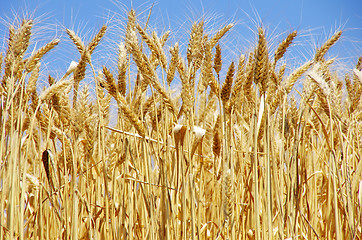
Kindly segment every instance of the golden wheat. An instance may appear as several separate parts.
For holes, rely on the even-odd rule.
[[[362,112],[360,98],[362,91],[361,75],[362,57],[358,59],[354,70],[346,71],[343,79],[335,67],[338,58],[329,59],[327,52],[341,36],[341,30],[317,49],[312,60],[302,63],[294,69],[286,54],[297,34],[292,31],[277,47],[267,40],[266,28],[256,28],[257,39],[254,48],[241,53],[239,59],[232,59],[227,50],[241,46],[229,46],[230,42],[219,42],[234,25],[226,25],[214,33],[210,33],[207,21],[201,20],[192,25],[188,42],[168,43],[167,38],[175,39],[172,30],[159,35],[148,30],[148,22],[141,22],[133,8],[129,13],[124,33],[116,46],[118,50],[116,58],[103,65],[98,65],[94,53],[110,26],[103,25],[87,45],[73,30],[64,30],[80,53],[78,63],[72,62],[64,74],[47,74],[48,65],[43,57],[55,53],[51,49],[61,47],[60,40],[54,38],[40,48],[33,48],[32,34],[37,32],[32,20],[25,20],[17,26],[10,25],[7,46],[0,55],[0,133],[0,239],[272,239],[276,238],[289,239],[299,237],[309,239],[361,239],[362,165],[360,149]],[[269,56],[269,49],[276,49],[274,56]],[[92,73],[86,71],[87,65],[92,68]],[[180,91],[174,92],[179,83]],[[169,56],[163,50],[169,48]],[[225,69],[223,63],[231,64]]]

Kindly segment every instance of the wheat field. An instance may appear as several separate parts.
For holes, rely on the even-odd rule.
[[[61,40],[57,38],[31,52],[29,48],[33,34],[34,20],[25,19],[17,25],[10,25],[6,47],[0,56],[0,119],[0,239],[352,239],[362,239],[362,110],[360,98],[362,91],[362,56],[343,77],[333,68],[334,58],[328,59],[326,53],[341,37],[343,31],[338,31],[314,50],[314,57],[289,72],[288,60],[283,57],[298,36],[297,31],[291,32],[272,51],[264,27],[256,27],[254,48],[242,53],[239,58],[226,65],[224,55],[225,46],[222,42],[234,24],[226,24],[213,34],[208,33],[204,20],[194,22],[189,32],[189,42],[168,45],[169,31],[160,35],[149,30],[146,23],[138,20],[135,10],[129,10],[124,34],[117,44],[118,53],[113,65],[96,65],[92,55],[107,31],[106,25],[100,28],[89,43],[82,40],[74,30],[66,28],[65,33],[79,53],[77,62],[72,62],[67,71],[58,76],[45,76],[41,74],[44,55],[50,56]],[[170,86],[176,80],[181,82],[181,90],[175,94]],[[81,84],[86,77],[92,80],[89,84]],[[115,112],[110,111],[113,100]]]

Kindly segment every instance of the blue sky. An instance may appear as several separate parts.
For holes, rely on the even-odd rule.
[[[225,44],[225,48],[227,48],[236,55],[248,49],[255,40],[253,31],[262,23],[267,29],[268,37],[277,44],[289,33],[294,30],[298,30],[299,36],[296,40],[296,45],[300,46],[296,54],[302,62],[311,57],[316,46],[320,45],[338,29],[344,29],[343,37],[332,51],[333,54],[347,61],[355,62],[358,56],[362,55],[362,5],[361,0],[251,0],[218,0],[186,1],[178,0],[136,1],[64,0],[0,0],[0,53],[5,50],[7,34],[6,22],[11,20],[15,14],[22,15],[28,12],[32,13],[41,20],[41,24],[48,26],[40,38],[51,39],[56,35],[66,39],[64,32],[64,27],[73,29],[81,35],[89,38],[104,23],[109,23],[113,26],[113,30],[122,27],[115,19],[122,19],[126,17],[125,10],[133,6],[138,14],[145,18],[150,7],[154,4],[149,25],[161,32],[170,29],[172,33],[170,42],[181,41],[186,42],[192,21],[197,20],[204,16],[209,21],[208,25],[210,29],[217,28],[226,23],[235,22],[236,26],[233,31],[228,37],[230,44]],[[74,49],[60,55],[59,61],[68,64],[71,59],[70,55],[78,52]],[[292,53],[289,57],[295,57]],[[231,58],[235,58],[231,53]]]

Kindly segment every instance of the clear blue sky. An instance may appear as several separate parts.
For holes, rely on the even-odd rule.
[[[314,50],[313,45],[319,45],[324,41],[337,29],[343,29],[344,33],[341,41],[334,51],[339,56],[343,59],[355,61],[358,56],[362,54],[362,0],[356,0],[234,0],[203,0],[195,1],[169,0],[147,1],[132,1],[68,0],[0,0],[0,16],[2,20],[0,26],[0,52],[5,50],[7,34],[7,26],[4,26],[4,20],[11,19],[16,12],[19,16],[26,12],[35,13],[35,17],[41,16],[42,22],[57,29],[55,34],[61,35],[65,38],[63,31],[64,27],[82,30],[83,35],[87,36],[87,31],[94,32],[116,12],[121,19],[126,16],[124,9],[129,9],[132,5],[140,13],[147,10],[154,3],[153,13],[151,17],[151,26],[158,28],[162,31],[169,29],[174,33],[173,40],[179,41],[182,35],[187,36],[191,21],[199,19],[205,14],[206,18],[213,16],[217,20],[210,21],[211,26],[219,26],[224,23],[233,22],[237,23],[234,33],[229,41],[234,42],[227,47],[240,49],[240,51],[230,49],[236,52],[246,50],[248,41],[253,42],[254,38],[252,30],[256,29],[255,23],[266,25],[268,35],[277,43],[291,31],[298,30],[301,36],[296,42],[307,50],[299,50],[301,58],[308,58]]]

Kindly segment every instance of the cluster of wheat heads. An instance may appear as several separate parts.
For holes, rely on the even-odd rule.
[[[119,44],[116,66],[93,66],[92,54],[108,29],[104,25],[88,45],[71,29],[65,30],[79,52],[79,57],[59,79],[41,74],[41,58],[59,44],[58,38],[37,49],[30,51],[33,21],[25,20],[17,26],[10,26],[7,48],[1,55],[0,120],[0,239],[262,239],[285,238],[312,239],[361,239],[362,213],[361,109],[360,96],[362,92],[362,57],[353,70],[341,79],[332,66],[334,59],[325,59],[326,52],[341,37],[341,32],[337,32],[315,51],[315,57],[287,75],[287,65],[279,62],[298,33],[293,31],[271,53],[263,28],[258,28],[255,48],[227,66],[222,65],[222,44],[218,42],[234,25],[226,25],[214,34],[208,34],[203,20],[192,24],[186,55],[182,56],[179,44],[167,48],[168,31],[160,36],[136,19],[135,11],[130,10],[124,36]],[[117,125],[110,127],[110,104],[112,98],[117,102]],[[173,97],[169,86],[175,78],[182,82],[181,92]],[[87,69],[91,69],[90,73],[93,84],[79,88],[81,81],[86,77]],[[300,99],[298,103],[291,91],[299,78],[304,86],[297,89]],[[90,87],[95,89],[96,97],[94,102],[89,93]],[[39,82],[48,82],[40,91]]]

